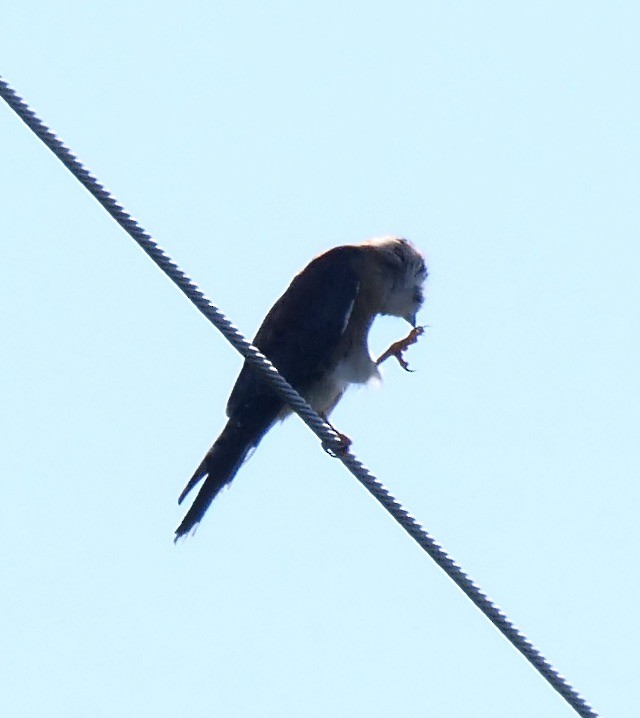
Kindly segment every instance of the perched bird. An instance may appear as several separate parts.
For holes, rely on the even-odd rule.
[[[313,259],[293,280],[288,288],[268,313],[258,331],[253,343],[323,418],[327,419],[350,384],[362,384],[379,375],[378,364],[394,355],[407,370],[402,353],[422,332],[422,327],[416,327],[416,315],[423,302],[423,284],[428,274],[423,257],[407,239],[389,237],[333,248]],[[179,504],[203,478],[204,483],[176,532],[176,540],[197,525],[220,490],[231,481],[251,450],[255,448],[272,426],[291,412],[286,404],[264,381],[257,371],[245,362],[228,400],[226,425],[179,497]],[[368,334],[376,315],[391,315],[406,319],[414,328],[405,339],[395,343],[376,361],[371,357],[368,346]],[[344,437],[346,447],[350,441]]]

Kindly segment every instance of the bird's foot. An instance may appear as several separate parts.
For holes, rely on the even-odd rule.
[[[415,344],[420,336],[424,333],[425,326],[419,326],[412,329],[410,333],[405,338],[395,342],[376,360],[376,365],[380,365],[387,359],[392,356],[396,358],[402,368],[409,372],[414,371],[409,368],[408,362],[404,358],[403,354],[411,345]]]
[[[323,441],[323,448],[328,454],[335,457],[337,455],[346,453],[349,448],[353,443],[351,438],[337,430],[328,420],[326,416],[321,415],[323,419],[337,436],[340,443],[338,447],[331,445]]]

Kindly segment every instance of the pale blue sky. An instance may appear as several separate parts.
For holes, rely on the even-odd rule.
[[[407,236],[426,252],[431,272],[422,320],[432,327],[409,356],[415,375],[388,366],[383,386],[349,394],[334,415],[335,423],[353,438],[356,452],[604,716],[629,716],[637,702],[639,504],[639,187],[638,6],[631,2],[430,2],[46,3],[5,3],[0,38],[2,73],[248,336],[300,266],[325,248],[391,232]],[[242,361],[4,105],[0,105],[4,338],[0,459],[2,547],[0,710],[10,718],[276,716],[444,716],[559,718],[574,714],[295,418],[274,430],[212,509],[195,537],[174,547],[178,494],[222,425],[225,400]],[[407,330],[401,322],[385,320],[371,338],[376,353]]]

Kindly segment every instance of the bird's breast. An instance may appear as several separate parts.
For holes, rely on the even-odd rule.
[[[379,376],[378,368],[372,359],[366,347],[361,346],[357,346],[339,359],[333,372],[333,378],[336,383],[342,385],[345,390],[349,384],[362,384],[366,383],[373,378]]]
[[[341,356],[332,368],[306,392],[306,398],[314,409],[325,417],[329,415],[350,384],[364,384],[374,377],[378,377],[379,373],[376,365],[371,358],[366,347],[362,347],[357,351],[351,351]]]

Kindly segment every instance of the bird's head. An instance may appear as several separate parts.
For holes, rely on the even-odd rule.
[[[416,326],[416,316],[424,301],[424,293],[423,286],[428,274],[424,258],[420,252],[406,239],[394,237],[386,237],[367,241],[364,245],[371,250],[371,255],[375,258],[379,276],[379,280],[384,287],[384,299],[380,314],[402,317],[413,326]]]

